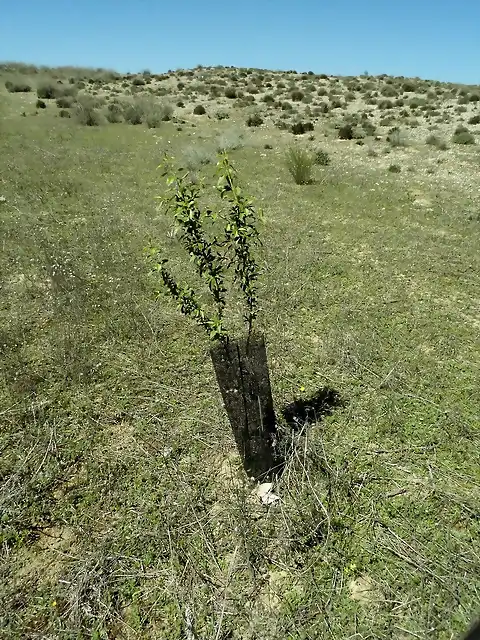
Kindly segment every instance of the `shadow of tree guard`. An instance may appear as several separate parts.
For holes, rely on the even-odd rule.
[[[302,430],[305,426],[313,425],[319,422],[325,417],[331,415],[335,409],[344,405],[344,403],[338,391],[328,387],[324,387],[308,398],[299,398],[288,404],[282,409],[281,413],[287,425],[296,431]]]

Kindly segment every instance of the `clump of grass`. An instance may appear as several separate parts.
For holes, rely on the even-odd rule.
[[[434,134],[430,134],[426,139],[426,144],[432,146],[434,146],[440,150],[447,150],[448,146],[445,140]]]
[[[315,162],[315,158],[310,152],[297,146],[290,146],[285,153],[285,162],[288,170],[292,176],[296,184],[301,185],[311,184],[313,181],[313,169]]]

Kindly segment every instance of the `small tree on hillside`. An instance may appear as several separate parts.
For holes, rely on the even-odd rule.
[[[165,292],[175,301],[183,314],[194,319],[206,332],[212,343],[210,352],[218,382],[240,454],[247,474],[258,479],[271,475],[281,462],[276,450],[276,428],[264,337],[254,332],[254,325],[258,312],[257,282],[259,271],[254,255],[254,247],[259,243],[258,224],[259,215],[252,202],[238,185],[235,171],[226,154],[221,154],[217,165],[218,177],[216,191],[221,200],[227,204],[226,211],[220,214],[201,206],[200,198],[205,188],[204,182],[192,183],[187,173],[175,172],[172,168],[172,158],[165,158],[163,166],[168,188],[166,196],[160,199],[167,211],[173,214],[181,242],[206,289],[204,296],[187,283],[179,283],[168,267],[168,259],[161,256],[158,248],[150,248],[147,253],[152,269],[160,275]],[[226,324],[227,299],[235,298],[235,290],[239,291],[243,303],[246,338],[234,339]]]

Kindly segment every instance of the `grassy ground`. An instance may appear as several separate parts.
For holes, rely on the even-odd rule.
[[[0,430],[0,636],[6,638],[160,638],[170,639],[457,638],[480,611],[479,434],[479,157],[475,146],[440,152],[420,145],[391,150],[386,165],[380,141],[375,143],[381,157],[370,157],[364,147],[334,138],[330,121],[316,124],[314,134],[331,156],[331,164],[317,168],[313,185],[295,186],[284,165],[284,151],[293,136],[270,125],[247,130],[240,106],[225,122],[182,113],[183,122],[163,122],[156,128],[119,124],[85,127],[72,118],[60,118],[53,104],[35,114],[36,95],[0,91],[1,352]],[[203,335],[166,300],[157,300],[141,252],[153,239],[175,262],[182,254],[153,198],[163,190],[157,166],[166,148],[213,177],[213,164],[206,164],[222,135],[242,139],[241,147],[230,154],[244,186],[264,210],[260,322],[266,334],[277,412],[294,399],[327,387],[339,393],[343,403],[302,436],[275,491],[282,500],[268,508],[259,503],[242,474]],[[400,175],[385,170],[392,161],[402,166]]]

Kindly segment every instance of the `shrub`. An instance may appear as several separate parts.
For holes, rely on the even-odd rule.
[[[52,83],[41,83],[37,88],[37,97],[43,99],[54,99],[60,92],[56,85]]]
[[[313,123],[309,122],[296,122],[291,125],[290,130],[294,135],[301,135],[309,131],[313,131],[314,127]]]
[[[271,104],[275,102],[275,98],[270,94],[267,94],[263,96],[262,101],[267,104]]]
[[[463,131],[454,133],[452,137],[452,142],[457,144],[468,145],[475,144],[475,137],[471,132],[467,131]]]
[[[316,149],[314,153],[314,164],[322,166],[326,166],[330,164],[330,158],[329,153],[324,150],[320,149]]]
[[[194,114],[197,115],[202,115],[206,114],[206,110],[204,106],[200,104],[198,105],[196,105],[193,111]]]
[[[219,110],[215,113],[215,117],[219,120],[222,120],[229,119],[230,116],[228,112]]]
[[[226,152],[239,149],[243,146],[243,140],[244,136],[241,130],[231,128],[219,135],[216,146],[218,152]]]
[[[469,119],[468,122],[469,124],[474,125],[480,124],[480,114],[477,114]]]
[[[292,101],[300,102],[304,98],[304,94],[302,91],[298,90],[293,90],[290,94]]]
[[[364,131],[367,136],[371,136],[375,135],[376,129],[375,125],[370,121],[366,118],[362,120],[361,125]]]
[[[144,119],[145,115],[143,106],[140,102],[135,100],[131,102],[124,105],[123,111],[123,115],[126,122],[133,125],[137,125],[142,123]]]
[[[56,99],[56,103],[57,107],[64,109],[67,109],[71,107],[73,103],[73,98],[72,98],[68,96],[61,96]]]
[[[71,113],[67,110],[65,109],[61,109],[59,112],[59,117],[64,118],[69,118],[71,117]]]
[[[469,97],[469,101],[472,102],[479,102],[480,100],[480,95],[478,94],[471,94]]]
[[[13,93],[26,93],[31,91],[31,86],[23,81],[17,81],[13,82],[9,81],[5,81],[5,86],[8,92]]]
[[[120,104],[116,103],[113,103],[108,106],[106,117],[107,121],[111,123],[118,123],[122,122],[123,118],[123,110]]]
[[[381,89],[380,93],[384,96],[388,98],[397,97],[398,94],[394,87],[388,84],[387,84]]]
[[[435,146],[437,148],[441,150],[445,150],[449,148],[446,142],[441,138],[433,134],[432,134],[427,137],[426,142],[427,145]]]
[[[213,162],[216,156],[214,150],[210,147],[197,145],[195,146],[188,147],[182,151],[182,160],[183,166],[191,172],[198,170],[203,165],[207,165]]]
[[[148,128],[156,128],[161,125],[162,119],[161,111],[159,111],[153,107],[146,110],[144,116],[144,120]]]
[[[407,142],[404,134],[398,127],[394,127],[388,132],[387,136],[387,140],[391,145],[393,147],[406,146]]]
[[[301,185],[309,184],[313,182],[313,168],[315,161],[313,155],[306,150],[295,146],[293,146],[288,148],[285,154],[285,159],[286,165],[296,184]]]
[[[78,123],[87,126],[97,126],[101,124],[101,115],[92,105],[85,102],[86,103],[77,103],[75,106],[75,118]]]
[[[400,173],[401,171],[401,167],[397,164],[392,164],[388,167],[388,171],[392,173]]]
[[[459,134],[463,133],[468,132],[468,128],[461,124],[457,126],[454,132],[454,134]]]
[[[45,109],[47,106],[45,102],[43,100],[37,99],[36,104],[36,108],[39,109]]]
[[[135,86],[141,86],[145,85],[145,81],[144,79],[140,77],[137,77],[132,80],[132,85]]]
[[[237,92],[235,88],[231,87],[229,88],[227,88],[224,93],[225,97],[229,98],[230,99],[235,99],[237,96]]]
[[[347,123],[341,126],[338,131],[338,135],[339,139],[345,140],[349,140],[353,139],[354,135],[353,128],[351,124]]]
[[[263,124],[263,119],[258,112],[249,116],[246,121],[247,126],[251,127],[255,127],[259,126]]]

